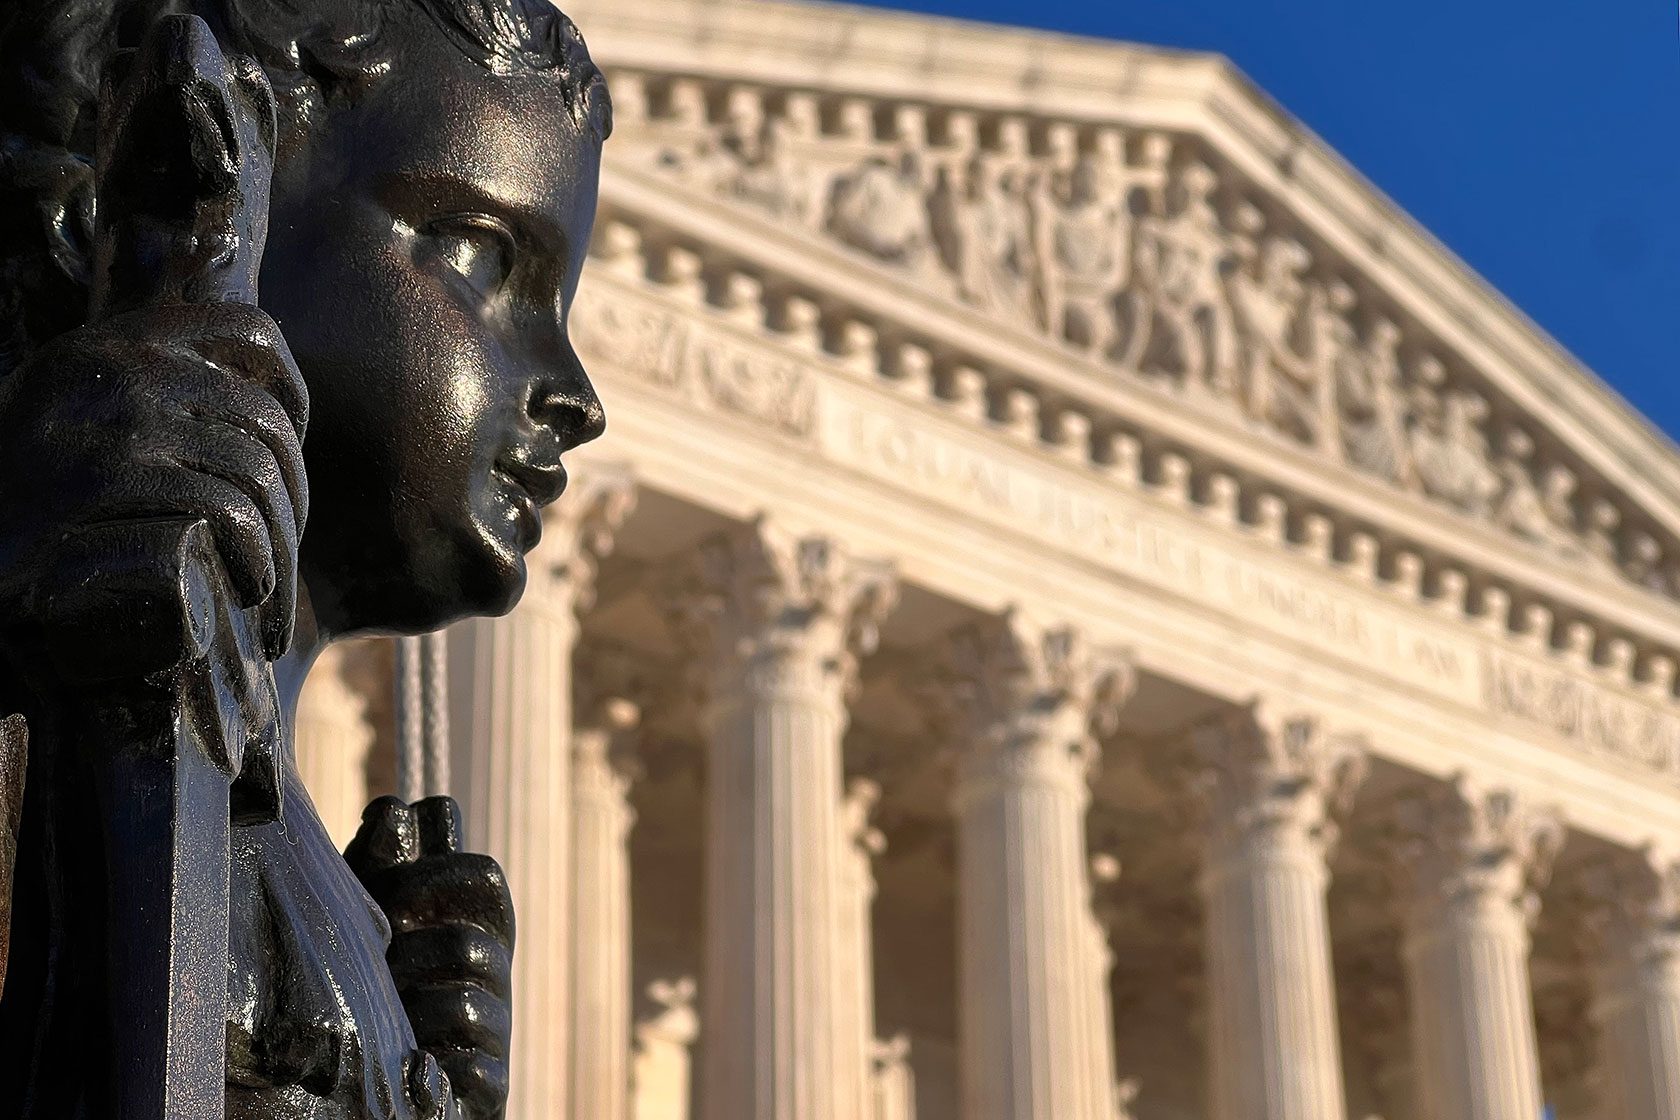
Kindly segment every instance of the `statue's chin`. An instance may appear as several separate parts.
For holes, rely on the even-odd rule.
[[[417,634],[435,631],[468,617],[505,615],[515,607],[526,587],[527,569],[524,553],[508,542],[481,538],[470,552],[459,550],[446,558],[434,546],[411,555],[429,556],[435,563],[422,567],[341,573],[343,578],[331,578],[318,570],[305,572],[321,631],[335,639],[370,634]]]

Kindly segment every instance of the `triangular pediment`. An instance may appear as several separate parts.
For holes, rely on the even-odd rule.
[[[1478,550],[1507,553],[1546,582],[1601,587],[1630,619],[1680,594],[1680,458],[1665,438],[1220,59],[837,7],[738,0],[645,0],[625,7],[594,1],[569,5],[610,74],[617,120],[603,192],[606,210],[657,211],[675,235],[720,249],[772,287],[808,290],[822,306],[826,346],[844,352],[848,317],[868,324],[870,339],[911,338],[936,355],[993,370],[1037,392],[1048,424],[1059,402],[1107,392],[1121,420],[1174,411],[1177,430],[1140,431],[1143,440],[1195,453],[1197,439],[1244,453],[1220,461],[1240,477],[1264,479],[1271,468],[1345,487],[1365,505],[1389,503],[1408,525],[1459,526]]]

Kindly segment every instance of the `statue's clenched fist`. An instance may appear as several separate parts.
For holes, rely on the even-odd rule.
[[[514,923],[512,902],[504,874],[492,857],[460,851],[460,810],[452,798],[433,796],[410,805],[386,796],[368,806],[360,830],[345,853],[346,860],[388,918],[394,934],[386,958],[420,1047],[436,1058],[464,1112],[474,1120],[500,1120],[506,1107],[511,1026],[510,997]]]
[[[265,312],[244,303],[214,302],[146,307],[67,333],[38,351],[0,382],[0,424],[9,435],[0,449],[0,607],[12,620],[31,619],[41,606],[33,600],[54,570],[54,550],[71,533],[104,523],[150,518],[207,522],[239,607],[258,607],[268,654],[276,657],[289,638],[296,602],[297,547],[307,513],[307,486],[301,444],[308,413],[307,390],[277,326]]]

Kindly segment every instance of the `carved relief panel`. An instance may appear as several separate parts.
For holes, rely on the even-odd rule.
[[[1279,439],[1488,524],[1556,560],[1593,573],[1611,572],[1668,598],[1680,597],[1680,547],[1551,442],[1442,342],[1413,324],[1275,200],[1226,167],[1195,135],[975,112],[967,109],[624,71],[612,75],[624,135],[641,161],[707,194],[903,274],[922,290],[971,306],[1002,326],[1042,336],[1113,372],[1195,400]]]

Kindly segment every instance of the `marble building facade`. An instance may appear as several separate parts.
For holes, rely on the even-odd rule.
[[[608,436],[580,452],[515,613],[449,632],[452,779],[475,842],[506,865],[520,912],[513,1120],[1539,1120],[1680,1120],[1680,460],[1674,447],[1221,59],[869,11],[757,0],[571,0],[613,87],[616,117],[592,255],[570,328],[611,416]],[[299,764],[330,828],[347,837],[366,797],[392,783],[390,649],[367,642],[336,650],[311,679],[298,729]]]

